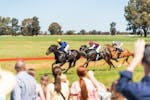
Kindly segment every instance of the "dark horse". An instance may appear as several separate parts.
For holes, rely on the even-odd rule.
[[[107,62],[106,63],[110,66],[110,70],[112,66],[114,69],[115,67],[111,61],[110,56],[107,52],[103,51],[102,50],[97,58],[97,52],[93,49],[87,49],[89,48],[85,45],[81,45],[80,49],[79,50],[81,55],[87,59],[87,61],[83,64],[87,66],[85,67],[87,67],[90,61],[97,61],[103,59]]]
[[[57,49],[59,47],[56,45],[51,45],[46,52],[46,55],[49,55],[50,53],[54,53],[55,57],[55,61],[52,65],[52,70],[53,68],[53,67],[55,64],[59,64],[60,68],[62,66],[67,62],[69,62],[69,67],[63,72],[66,73],[71,67],[75,66],[76,62],[80,57],[80,55],[78,51],[76,50],[70,50],[70,55],[68,56],[66,56],[66,53]]]

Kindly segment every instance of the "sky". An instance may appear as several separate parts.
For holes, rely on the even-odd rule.
[[[74,30],[77,32],[81,30],[82,29],[84,29],[88,31],[95,29],[95,30],[104,32],[105,31],[109,31],[110,29],[110,23],[113,21],[117,23],[116,27],[118,31],[126,31],[127,22],[124,17],[124,8],[127,4],[128,0],[0,0],[0,16],[7,17],[14,17],[18,19],[19,19],[20,23],[25,18],[31,18],[36,15],[39,19],[42,32],[43,31],[47,31],[49,25],[53,22],[57,22],[62,26],[62,30],[66,31],[69,30]]]

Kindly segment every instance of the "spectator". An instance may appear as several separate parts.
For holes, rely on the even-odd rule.
[[[67,83],[61,81],[61,78],[62,72],[60,68],[61,67],[54,67],[52,72],[54,77],[54,83],[49,84],[47,90],[47,100],[68,100],[69,94],[69,87]]]
[[[77,75],[79,76],[79,80],[74,82],[73,83],[71,89],[72,100],[99,100],[97,93],[97,89],[95,88],[93,84],[90,80],[86,78],[87,70],[84,66],[79,66],[77,69]]]
[[[89,79],[90,79],[97,90],[97,92],[99,96],[100,100],[110,100],[111,98],[111,93],[108,91],[107,90],[103,83],[98,82],[94,76],[94,75],[93,71],[88,71],[87,76],[88,74]]]
[[[132,61],[127,68],[127,70],[122,72],[120,72],[120,79],[118,80],[117,89],[120,92],[129,100],[150,100],[150,45],[146,45],[145,47],[145,43],[144,40],[138,40],[135,44],[135,52],[134,57]],[[142,62],[144,70],[144,76],[141,81],[142,82],[134,83],[136,82],[132,82],[132,75],[134,71],[137,66],[142,60]]]
[[[45,100],[45,98],[42,87],[41,88],[41,84],[36,83],[36,91],[38,95],[39,99],[40,100]],[[28,68],[28,73],[35,78],[36,73],[34,69],[30,68],[29,70]]]
[[[6,95],[11,92],[14,87],[15,87],[16,81],[15,76],[11,73],[7,71],[1,70],[0,68],[0,100],[6,100]]]
[[[126,100],[126,99],[121,93],[116,90],[116,86],[118,82],[119,81],[114,81],[111,86],[111,90],[110,90],[112,94],[111,99],[112,100]]]
[[[40,83],[45,97],[46,99],[47,89],[49,82],[49,76],[46,74],[42,75],[41,78]]]
[[[11,94],[11,98],[9,99],[14,100],[37,100],[38,98],[36,91],[36,82],[34,78],[26,72],[25,62],[21,60],[19,60],[15,65],[15,69],[17,73],[16,80],[17,82],[15,87]]]
[[[63,82],[67,84],[68,84],[69,87],[69,82],[66,76],[67,75],[62,74],[60,77],[62,83]]]

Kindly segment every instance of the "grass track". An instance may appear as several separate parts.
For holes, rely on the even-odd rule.
[[[64,35],[62,36],[45,36],[31,37],[25,36],[27,37],[20,36],[16,37],[6,36],[1,36],[0,39],[0,58],[21,57],[46,57],[45,54],[46,49],[47,51],[48,46],[52,44],[56,44],[56,40],[59,38],[66,41],[70,44],[70,49],[79,49],[80,45],[84,44],[88,44],[89,39],[90,40],[93,40],[99,43],[103,46],[106,43],[110,43],[113,41],[120,41],[124,42],[123,48],[126,48],[133,52],[134,42],[141,37],[135,36],[136,37],[126,36],[107,36],[99,35],[95,36],[89,35],[85,36],[81,35],[75,36],[77,35],[69,36]],[[119,75],[118,76],[118,72],[125,69],[127,65],[126,64],[120,68],[114,69],[113,69],[110,71],[108,71],[109,68],[107,64],[104,64],[104,61],[100,61],[96,63],[96,67],[93,67],[95,63],[91,62],[88,68],[90,70],[95,70],[95,75],[98,80],[102,82],[108,87],[110,86],[112,81],[117,79]],[[50,75],[50,79],[52,83],[52,79],[53,80],[51,75],[50,66],[53,61],[27,61],[27,67],[30,68],[32,68],[31,67],[36,69],[37,73],[36,79],[39,81],[42,74],[47,73]],[[16,62],[13,61],[9,62],[0,62],[1,68],[9,70],[15,73],[13,67],[15,63]],[[67,76],[71,83],[76,80],[77,80],[77,76],[76,73],[75,68],[72,68],[67,74]],[[134,78],[135,81],[139,81],[141,78],[143,74],[143,70],[141,66],[140,66],[136,69],[135,73]],[[82,58],[78,63],[77,65],[83,64],[85,60],[85,59]],[[150,43],[150,39],[149,38],[145,38],[146,42],[149,43]],[[120,63],[114,63],[116,66]],[[66,64],[62,67],[66,67],[67,66]],[[53,54],[49,55],[52,56],[53,56]]]

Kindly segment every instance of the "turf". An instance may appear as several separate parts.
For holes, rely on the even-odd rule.
[[[63,35],[61,36],[38,36],[32,37],[24,36],[26,37],[20,36],[15,37],[7,36],[0,36],[0,58],[23,57],[42,57],[46,56],[45,53],[48,47],[52,44],[57,44],[56,40],[59,38],[60,38],[65,41],[67,41],[70,45],[70,49],[76,49],[78,50],[81,45],[84,44],[88,45],[88,41],[91,40],[95,41],[101,44],[103,48],[103,46],[107,43],[111,43],[113,41],[121,41],[124,43],[123,48],[126,48],[133,52],[134,43],[138,38],[142,38],[138,36],[115,36],[95,35],[73,35],[71,36]],[[95,63],[93,62],[91,62],[88,68],[90,70],[94,70],[95,74],[95,76],[99,81],[103,83],[109,88],[112,82],[112,81],[118,79],[119,75],[119,71],[127,69],[126,68],[127,64],[126,64],[119,68],[113,69],[110,72],[109,67],[103,60]],[[36,79],[39,81],[42,74],[47,73],[50,75],[50,79],[52,83],[51,69],[50,71],[51,63],[55,60],[50,60],[52,61],[27,61],[27,67],[30,68],[35,68],[35,69],[37,73]],[[13,67],[15,63],[14,61],[9,61],[7,62],[0,62],[2,68],[13,72],[15,73],[15,72]],[[76,70],[74,66],[67,74],[67,76],[70,82],[70,84],[74,81],[78,79],[78,78],[76,74]],[[142,78],[143,74],[143,70],[140,64],[139,66],[135,71],[134,80],[137,81],[138,81]],[[86,61],[83,58],[78,61],[77,66],[82,64]],[[150,39],[149,38],[145,38],[146,42],[149,43],[150,43]],[[119,63],[115,63],[114,61],[115,66],[118,66],[120,64],[122,60],[120,60]],[[64,64],[66,65],[62,67],[67,67],[67,64]],[[130,62],[131,60],[133,58],[130,58]],[[49,55],[52,56],[53,56],[53,54]],[[95,68],[94,66],[95,64]]]

